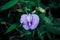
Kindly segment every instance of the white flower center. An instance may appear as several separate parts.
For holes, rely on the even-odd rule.
[[[27,19],[28,22],[31,22],[32,20],[32,15],[30,14],[28,14]]]

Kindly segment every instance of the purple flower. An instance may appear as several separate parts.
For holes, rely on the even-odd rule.
[[[37,27],[39,23],[39,16],[35,14],[23,14],[20,19],[21,24],[23,24],[23,28],[26,30],[31,30],[29,29],[34,30],[36,27],[37,29]]]

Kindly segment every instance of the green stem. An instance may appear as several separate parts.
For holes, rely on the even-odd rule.
[[[19,29],[18,28],[14,28],[19,32],[20,33]]]

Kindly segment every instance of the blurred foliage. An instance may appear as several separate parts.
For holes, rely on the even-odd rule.
[[[48,40],[49,39],[49,40],[60,40],[56,38],[54,35],[60,35],[60,18],[56,18],[52,14],[55,14],[55,16],[56,16],[58,13],[55,14],[55,11],[57,11],[57,12],[60,11],[58,10],[60,8],[60,0],[0,0],[0,40],[20,40],[21,39],[21,40]],[[22,27],[22,24],[21,25],[19,21],[22,14],[33,13],[37,14],[40,17],[40,21],[38,27],[35,30],[29,30],[27,31],[27,30],[24,30],[24,28]],[[18,38],[17,38],[18,35]],[[9,38],[12,38],[12,39]],[[52,34],[54,34],[52,35]],[[52,9],[53,9],[53,10]],[[47,15],[46,14],[47,14]],[[60,16],[60,15],[59,16]],[[16,39],[15,39],[16,38]]]
[[[19,0],[12,0],[8,2],[2,6],[0,8],[1,12],[3,10],[5,10],[15,5],[18,1]]]

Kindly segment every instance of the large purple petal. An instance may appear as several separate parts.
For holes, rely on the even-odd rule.
[[[21,24],[23,24],[23,28],[26,30],[29,30],[29,28],[27,24],[27,14],[23,14],[20,19]]]
[[[32,21],[32,25],[31,28],[30,26],[31,30],[33,30],[38,26],[39,22],[39,16],[35,14],[32,14],[33,19]]]

